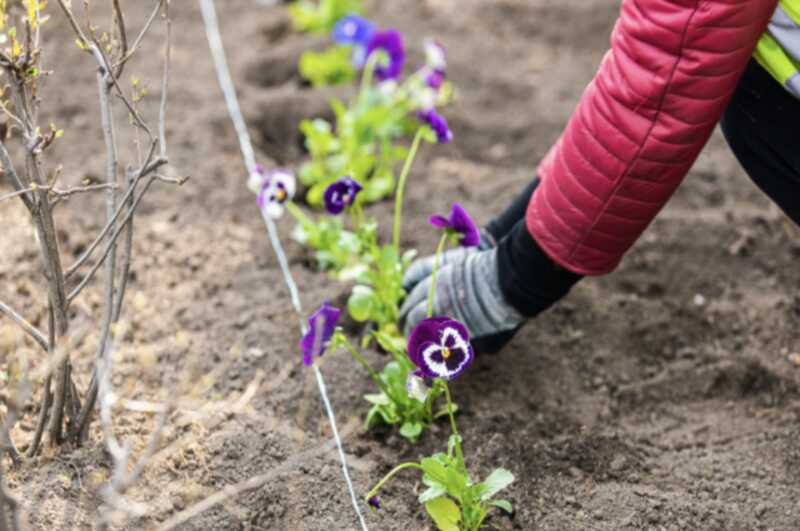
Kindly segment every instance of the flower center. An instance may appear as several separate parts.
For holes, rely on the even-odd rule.
[[[445,360],[449,359],[452,354],[451,350],[449,348],[445,347],[443,347],[441,351],[442,356]]]
[[[286,200],[287,196],[286,190],[280,189],[276,192],[276,197],[278,201],[282,203]]]

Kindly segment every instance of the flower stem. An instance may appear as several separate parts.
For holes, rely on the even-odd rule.
[[[402,210],[405,184],[413,162],[416,156],[424,131],[424,126],[419,128],[415,136],[400,175],[396,192],[393,233],[393,244],[399,253],[400,245],[400,233],[402,218]]]
[[[295,220],[303,226],[313,225],[314,223],[312,219],[302,211],[303,210],[292,201],[288,201],[284,204],[286,209],[295,219]]]
[[[444,381],[442,381],[446,397],[449,417],[451,425],[452,434],[455,438],[456,442],[456,454],[458,463],[462,470],[466,470],[460,436],[458,432],[457,426],[454,415],[454,407],[448,383]]]
[[[380,57],[380,53],[373,53],[368,56],[365,64],[362,76],[358,100],[359,104],[363,104],[366,98],[374,76],[374,72]]]
[[[436,288],[437,275],[443,251],[448,239],[448,234],[445,232],[439,242],[434,259],[434,263],[431,275],[431,284],[428,297],[428,311],[427,315],[429,318],[433,317],[433,311]]]
[[[353,346],[350,341],[346,339],[342,342],[347,350],[355,360],[358,363],[365,369],[376,384],[387,397],[392,398],[385,384],[380,377],[372,368],[358,351]]]
[[[381,479],[365,497],[366,501],[375,496],[376,496],[383,486],[398,473],[405,469],[416,468],[424,473],[424,469],[417,462],[409,462],[397,466],[392,470],[382,479]]]

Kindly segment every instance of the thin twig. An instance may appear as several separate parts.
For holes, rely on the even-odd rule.
[[[158,0],[153,10],[147,20],[143,28],[132,44],[127,54],[122,57],[116,66],[122,66],[136,53],[142,41],[152,25],[161,9],[162,5],[166,0]]]
[[[21,315],[6,304],[0,301],[0,314],[4,314],[17,324],[41,346],[44,351],[49,351],[49,344],[41,331],[24,319]]]

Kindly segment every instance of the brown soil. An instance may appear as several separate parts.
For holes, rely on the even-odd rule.
[[[497,465],[511,469],[518,479],[507,494],[517,509],[516,516],[492,521],[500,529],[794,530],[800,520],[799,370],[786,357],[800,347],[799,234],[749,182],[717,134],[675,197],[614,275],[582,282],[562,304],[527,326],[501,354],[481,358],[454,388],[470,466],[481,477]],[[313,382],[298,360],[296,322],[244,174],[236,142],[214,75],[196,2],[173,2],[176,32],[169,134],[174,172],[193,176],[185,187],[154,192],[138,218],[135,262],[127,315],[135,324],[120,351],[115,382],[125,396],[159,401],[161,383],[189,370],[199,375],[220,371],[215,384],[196,404],[238,397],[261,371],[265,377],[244,413],[212,415],[213,422],[182,422],[168,432],[169,441],[188,436],[180,448],[154,463],[132,495],[150,507],[149,516],[124,527],[146,530],[219,488],[267,472],[330,437]],[[435,243],[424,219],[458,198],[479,220],[488,221],[533,176],[537,162],[556,138],[605,51],[620,2],[612,0],[427,0],[416,2],[372,2],[370,14],[383,25],[403,29],[417,60],[422,36],[435,36],[448,47],[451,77],[458,89],[458,100],[446,113],[457,137],[451,147],[427,149],[416,165],[407,205],[406,244],[430,252]],[[302,117],[326,114],[326,98],[350,90],[312,91],[301,84],[295,69],[298,54],[320,40],[290,32],[283,7],[263,8],[248,0],[218,2],[231,67],[263,162],[297,165],[303,157],[297,123]],[[356,530],[335,452],[329,450],[279,472],[271,482],[193,518],[184,529]],[[100,485],[110,464],[98,432],[84,449],[50,452],[11,471],[10,485],[23,500],[35,529],[84,529],[94,521]],[[52,158],[63,160],[68,185],[103,171],[93,73],[87,58],[71,47],[66,25],[57,15],[47,31],[61,41],[49,56],[54,68],[69,78],[70,90],[51,85],[53,119],[69,133]],[[0,295],[34,316],[43,297],[38,269],[27,266],[37,256],[20,208],[4,204],[0,211],[4,231],[0,267]],[[412,447],[390,432],[366,433],[350,429],[346,442],[356,485],[362,493],[395,463],[441,450],[447,431],[442,424]],[[364,411],[369,382],[343,353],[328,354],[322,368],[343,427]],[[431,529],[415,498],[419,479],[410,473],[384,492],[385,511],[367,516],[372,530]],[[101,221],[102,199],[74,199],[61,212],[63,247],[76,255]],[[285,239],[306,308],[340,295],[346,288],[307,268],[303,249]],[[141,443],[152,425],[149,416],[118,414],[117,435]],[[80,387],[85,388],[92,349],[76,353]],[[157,76],[158,63],[142,59],[132,69],[142,77]],[[99,321],[100,289],[86,296],[86,310]],[[15,435],[24,443],[34,424],[34,406]],[[388,227],[387,207],[380,204],[370,211]],[[137,17],[144,18],[145,2],[133,2]],[[367,358],[377,366],[386,359],[370,351]],[[287,237],[293,223],[285,218],[279,226]]]

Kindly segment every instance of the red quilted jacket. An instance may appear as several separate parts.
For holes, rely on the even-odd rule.
[[[528,206],[526,221],[531,234],[553,261],[578,274],[597,275],[612,271],[680,184],[716,126],[757,43],[775,9],[778,0],[623,0],[621,16],[611,37],[612,46],[561,137],[538,168],[542,183]]]

